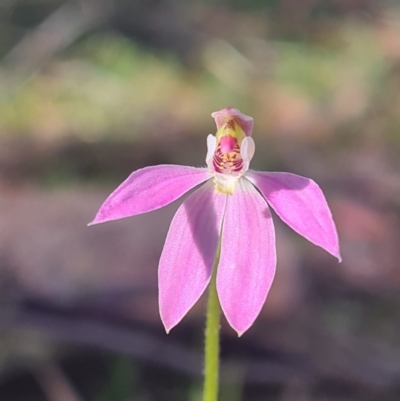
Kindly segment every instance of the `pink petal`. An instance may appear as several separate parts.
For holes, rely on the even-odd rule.
[[[250,171],[246,176],[260,191],[264,196],[280,218],[295,231],[316,245],[321,247],[341,261],[338,237],[337,231],[328,205],[321,189],[313,180],[304,177],[289,173],[276,172],[268,173]]]
[[[253,128],[254,122],[253,118],[242,113],[238,110],[233,108],[227,108],[214,112],[211,115],[215,122],[218,129],[222,127],[227,121],[233,117],[238,125],[241,127],[246,136],[251,136]]]
[[[161,165],[143,168],[132,173],[106,200],[100,208],[95,218],[89,225],[96,224],[127,217],[152,211],[167,205],[180,197],[189,190],[202,183],[213,176],[206,169],[174,165]]]
[[[159,288],[159,301],[160,315],[167,332],[180,321],[197,301],[204,291],[210,280],[217,249],[226,199],[226,195],[217,194],[214,190],[211,180],[197,190],[181,205],[172,221],[160,259],[158,276]]]
[[[242,178],[237,184],[233,195],[228,197],[224,219],[221,248],[221,253],[217,276],[217,288],[222,309],[230,325],[241,335],[251,326],[258,315],[265,301],[274,277],[276,265],[275,233],[272,219],[267,203],[250,182]]]

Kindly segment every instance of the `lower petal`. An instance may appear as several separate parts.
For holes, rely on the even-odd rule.
[[[217,276],[217,289],[222,309],[230,325],[241,335],[251,326],[258,315],[265,301],[274,277],[276,264],[275,233],[272,218],[267,203],[250,182],[243,177],[237,184],[234,194],[228,197],[225,213],[222,236],[220,261]]]
[[[160,315],[167,332],[181,320],[202,295],[210,280],[219,240],[226,199],[226,195],[222,195],[215,192],[211,181],[205,184],[188,197],[178,210],[171,223],[159,264],[158,280],[159,284],[159,301]]]

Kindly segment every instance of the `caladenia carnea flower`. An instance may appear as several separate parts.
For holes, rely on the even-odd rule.
[[[321,247],[340,260],[340,255],[337,231],[324,195],[318,185],[310,179],[286,172],[261,172],[248,170],[256,148],[252,137],[253,119],[232,108],[227,108],[211,114],[217,124],[217,134],[207,136],[206,168],[172,165],[151,166],[133,172],[105,201],[91,224],[96,224],[149,212],[171,203],[193,188],[199,186],[180,206],[171,223],[160,259],[158,276],[160,315],[167,332],[181,320],[204,292],[211,279],[213,266],[220,240],[220,254],[216,275],[216,286],[221,307],[230,325],[240,335],[250,327],[260,312],[271,286],[275,274],[276,264],[275,230],[269,207],[273,208],[277,215],[295,231],[316,245]]]

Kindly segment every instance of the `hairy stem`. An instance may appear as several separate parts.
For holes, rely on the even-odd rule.
[[[216,287],[216,280],[217,268],[219,260],[220,249],[218,249],[214,265],[212,277],[209,287],[209,290],[206,321],[205,340],[205,371],[204,386],[203,401],[218,401],[219,376],[219,342],[220,320],[220,307]]]

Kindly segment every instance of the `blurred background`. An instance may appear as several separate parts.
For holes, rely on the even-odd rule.
[[[136,168],[163,163],[204,166],[207,134],[216,130],[210,113],[230,105],[255,118],[256,154],[251,167],[262,170],[288,171],[316,179],[326,194],[339,230],[343,264],[297,235],[276,218],[278,267],[276,279],[263,311],[253,327],[241,339],[222,321],[222,370],[221,401],[398,401],[400,392],[400,4],[394,0],[0,0],[0,401],[195,401],[201,399],[202,356],[205,303],[203,298],[182,322],[166,336],[158,314],[157,287],[157,264],[169,223],[180,201],[156,212],[98,226],[86,227],[107,195]]]

